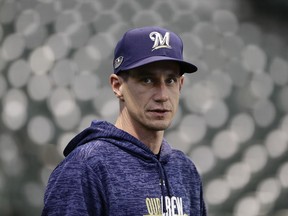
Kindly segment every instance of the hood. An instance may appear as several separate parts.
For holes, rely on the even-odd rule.
[[[112,124],[105,121],[93,121],[89,127],[81,132],[70,141],[64,150],[64,156],[68,156],[73,150],[79,146],[84,145],[87,143],[92,142],[98,140],[102,140],[109,144],[117,146],[124,151],[128,152],[132,156],[149,163],[156,163],[158,166],[159,177],[160,181],[160,185],[162,193],[162,197],[165,197],[165,188],[166,188],[168,196],[172,196],[170,189],[169,182],[167,178],[165,170],[163,165],[167,163],[170,157],[172,150],[168,143],[163,139],[159,158],[143,143],[128,133],[124,131],[119,129]],[[163,209],[166,213],[166,205],[163,201]]]
[[[112,124],[108,122],[95,120],[96,121],[92,121],[91,125],[76,136],[69,142],[65,149],[63,153],[65,157],[69,155],[73,150],[79,146],[84,145],[87,143],[92,142],[98,140],[102,140],[106,142],[110,143],[129,153],[134,156],[147,161],[151,160],[155,160],[156,157],[152,151],[143,143],[133,136],[126,132],[116,127]],[[163,139],[162,145],[159,158],[162,163],[167,162],[172,151],[171,147],[169,146],[167,142]]]

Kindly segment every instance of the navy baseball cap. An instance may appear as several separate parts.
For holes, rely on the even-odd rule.
[[[130,30],[126,32],[117,44],[114,53],[114,58],[113,65],[115,74],[119,73],[119,72],[131,69],[150,63],[158,61],[169,60],[175,61],[179,63],[181,73],[192,73],[197,71],[197,67],[193,64],[183,60],[183,43],[180,37],[176,34],[166,29],[159,27],[143,27]]]

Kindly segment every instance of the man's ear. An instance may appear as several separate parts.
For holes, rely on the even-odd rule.
[[[179,91],[181,92],[182,87],[184,83],[184,76],[183,74],[180,78],[180,80]]]
[[[119,76],[115,74],[111,74],[110,77],[110,82],[112,89],[114,93],[120,100],[124,100],[123,98],[122,89],[123,79]]]

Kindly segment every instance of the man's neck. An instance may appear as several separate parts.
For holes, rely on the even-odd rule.
[[[115,124],[116,127],[127,132],[139,140],[147,146],[154,154],[158,154],[160,151],[161,145],[163,140],[164,132],[165,131],[155,131],[138,127],[135,126],[135,125],[127,123],[121,120],[121,118],[118,118]]]

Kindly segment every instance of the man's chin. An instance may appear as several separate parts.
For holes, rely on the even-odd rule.
[[[150,122],[149,126],[148,126],[151,130],[158,131],[163,131],[169,128],[169,127],[171,123],[172,122]]]

